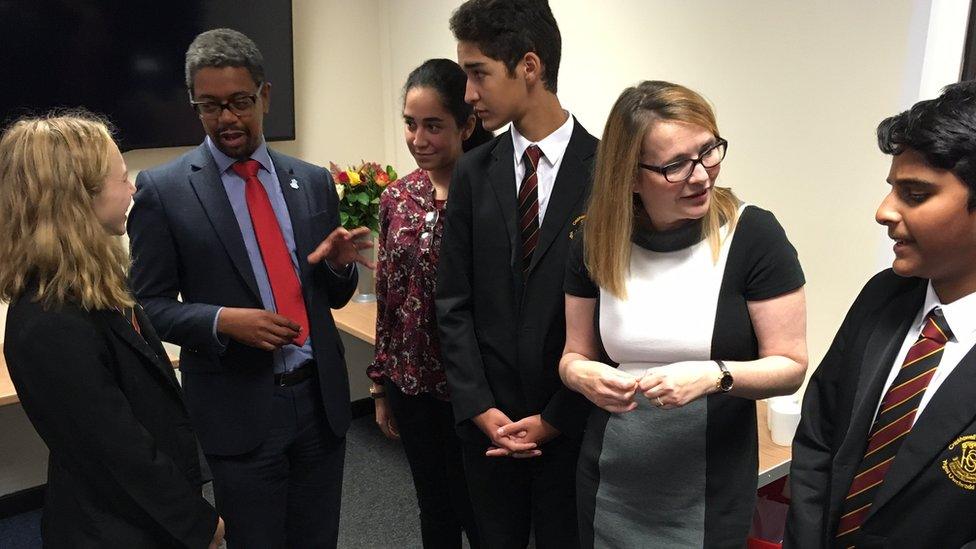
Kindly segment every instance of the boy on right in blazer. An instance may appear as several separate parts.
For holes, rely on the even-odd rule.
[[[919,102],[907,111],[882,121],[878,128],[879,147],[893,158],[887,181],[891,189],[876,212],[876,221],[885,226],[895,246],[893,266],[872,278],[854,302],[823,361],[811,379],[803,401],[802,417],[794,442],[790,478],[791,498],[784,547],[968,547],[976,538],[976,384],[976,190],[976,82],[949,85],[938,98]]]

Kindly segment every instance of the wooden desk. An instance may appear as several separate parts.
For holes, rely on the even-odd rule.
[[[0,407],[19,403],[19,399],[14,388],[8,372],[3,353],[2,345],[0,345]]]
[[[357,303],[350,301],[344,308],[332,311],[333,317],[339,329],[371,345],[375,345],[376,303]]]
[[[760,488],[787,475],[789,471],[791,460],[791,447],[773,444],[770,432],[767,426],[767,403],[763,401],[757,401],[757,416],[759,440],[759,463],[758,486]]]
[[[766,419],[767,413],[767,406],[765,401],[757,401],[757,418],[759,438],[759,458],[758,487],[764,486],[788,474],[791,457],[791,448],[777,445],[772,442]],[[334,310],[333,315],[338,327],[349,334],[362,340],[371,345],[375,345],[375,326],[376,310],[375,303],[351,303],[339,310]]]

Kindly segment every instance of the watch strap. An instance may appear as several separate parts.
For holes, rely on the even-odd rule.
[[[728,392],[731,390],[733,381],[732,376],[724,362],[721,360],[713,360],[718,366],[720,370],[720,374],[716,381],[716,388],[717,392]],[[729,381],[728,386],[724,383],[727,378]]]

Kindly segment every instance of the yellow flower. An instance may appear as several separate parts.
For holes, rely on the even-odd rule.
[[[346,172],[349,178],[349,185],[354,186],[361,184],[361,179],[359,173],[351,170],[349,170]]]

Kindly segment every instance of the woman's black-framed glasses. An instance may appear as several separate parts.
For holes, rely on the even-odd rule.
[[[249,95],[240,95],[233,97],[229,100],[222,103],[210,100],[198,101],[194,101],[191,96],[190,103],[201,118],[212,119],[216,119],[220,117],[225,108],[238,117],[244,117],[252,114],[255,105],[264,83],[262,82],[258,87],[256,93]]]
[[[689,179],[694,171],[696,164],[700,164],[706,169],[715,167],[723,161],[728,148],[728,141],[718,137],[717,142],[701,152],[698,158],[680,160],[662,167],[654,166],[638,162],[638,167],[663,175],[669,183],[683,183]]]
[[[433,238],[434,229],[439,219],[439,210],[435,210],[426,212],[424,219],[424,231],[421,233],[419,238],[420,250],[425,253],[430,251]]]

